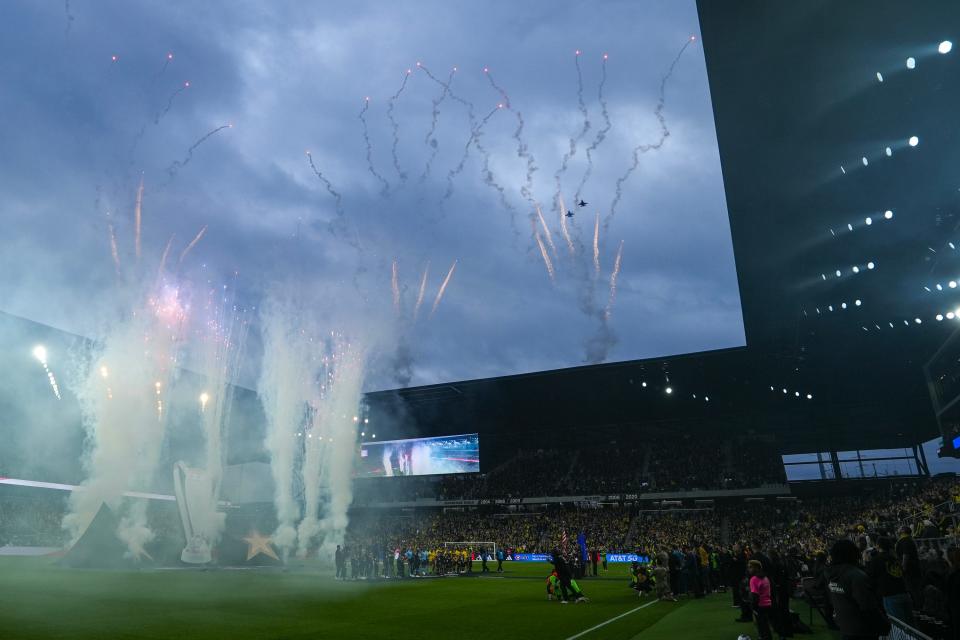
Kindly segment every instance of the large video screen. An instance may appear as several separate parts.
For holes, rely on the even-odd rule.
[[[362,443],[357,471],[357,477],[386,477],[473,473],[480,472],[479,447],[479,434],[465,434],[448,436]]]

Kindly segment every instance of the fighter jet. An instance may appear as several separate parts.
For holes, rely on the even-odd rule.
[[[574,213],[571,211],[567,211],[566,216],[566,217],[570,218],[574,217]]]
[[[578,203],[577,203],[579,207],[584,207],[590,204],[581,199]]]

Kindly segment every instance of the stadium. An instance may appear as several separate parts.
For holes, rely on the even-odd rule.
[[[488,3],[362,1],[353,3],[9,3],[0,7],[0,140],[0,355],[0,640],[81,639],[533,638],[571,640],[959,639],[960,630],[960,134],[957,130],[959,5],[953,2],[732,0]]]

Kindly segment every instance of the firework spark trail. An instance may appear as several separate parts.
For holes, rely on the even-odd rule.
[[[424,171],[418,181],[422,184],[431,173],[432,165],[439,151],[439,144],[435,134],[436,129],[438,125],[438,120],[440,112],[440,105],[444,102],[450,91],[450,85],[457,70],[455,66],[451,71],[445,83],[441,81],[442,89],[440,95],[432,100],[433,105],[431,126],[424,139],[425,145],[431,149]],[[428,74],[430,73],[424,69]]]
[[[600,221],[599,212],[596,215],[593,239],[593,257],[595,277],[599,276],[600,268],[599,255],[600,257],[599,244],[599,231]]]
[[[431,310],[430,317],[434,315],[442,299],[446,289],[453,275],[458,260],[454,260],[440,288],[439,289]]]
[[[334,198],[335,204],[336,222],[329,225],[332,232],[340,231],[345,237],[347,234],[345,211],[342,202],[342,195],[335,189],[330,181],[317,167],[314,162],[311,152],[307,149],[306,154],[311,168],[316,176],[323,184],[329,194]],[[347,241],[355,248],[360,250],[359,236],[355,240],[351,238]]]
[[[558,254],[552,236],[552,234],[545,220],[539,205],[535,205],[535,210],[543,230],[548,245],[555,256]],[[535,224],[534,229],[535,231]]]
[[[121,267],[116,235],[112,223],[108,223],[108,227],[110,244],[111,254],[116,270],[117,275],[120,275],[121,271]]]
[[[427,262],[421,280],[417,298],[413,314],[414,321],[416,321],[420,309],[424,299],[429,269],[429,262]]]
[[[521,194],[531,205],[535,205],[532,194],[533,184],[533,176],[537,169],[534,157],[529,151],[529,147],[522,136],[525,124],[522,114],[519,110],[514,110],[510,102],[509,96],[503,88],[497,84],[488,67],[484,71],[490,84],[502,97],[504,106],[513,113],[517,120],[517,127],[512,136],[517,142],[517,156],[526,162],[526,169],[525,182],[521,189]]]
[[[72,25],[75,19],[71,11],[71,5],[70,0],[64,0],[64,7],[66,23],[64,35],[64,41],[67,42],[71,33]]]
[[[185,158],[181,161],[175,161],[165,170],[168,174],[169,178],[168,182],[174,178],[177,172],[189,163],[192,159],[194,151],[207,140],[222,130],[228,128],[232,128],[233,124],[226,124],[218,127],[212,130],[200,138],[192,145],[188,149]]]
[[[61,397],[58,384],[53,374],[48,366],[46,347],[39,345],[34,348],[33,353],[34,357],[39,361],[42,366],[54,394],[59,401]]]
[[[387,115],[392,127],[393,133],[392,156],[394,167],[401,181],[404,182],[407,178],[407,174],[402,171],[400,165],[397,151],[399,143],[399,124],[393,116],[394,107],[396,101],[403,92],[412,73],[412,69],[407,69],[404,75],[403,81],[397,92],[388,100]]]
[[[604,96],[604,89],[607,77],[607,66],[608,54],[603,54],[602,58],[601,73],[601,79],[598,88],[598,99],[601,109],[601,114],[604,121],[604,126],[598,130],[594,139],[586,150],[587,166],[576,191],[575,200],[580,201],[583,190],[592,174],[593,168],[593,153],[605,139],[612,126],[607,103]]]
[[[142,174],[141,179],[137,191],[135,205],[135,255],[137,260],[139,261],[141,254],[141,234],[142,212],[142,201],[144,186],[144,179]]]
[[[663,112],[665,105],[665,92],[666,86],[673,74],[676,66],[685,50],[695,39],[692,35],[680,49],[661,79],[657,104],[654,110],[654,115],[658,121],[661,130],[659,139],[653,143],[639,145],[633,149],[631,166],[627,170],[616,182],[615,194],[610,211],[604,220],[603,227],[605,232],[616,215],[617,207],[623,196],[623,186],[639,165],[639,158],[641,154],[645,154],[652,150],[659,150],[663,145],[670,134]]]
[[[182,251],[178,261],[178,265],[182,264],[185,258],[201,239],[204,235],[207,229],[206,224],[198,233],[192,241],[188,244],[186,248]]]
[[[181,93],[190,87],[190,82],[186,81],[170,95],[164,108],[155,115],[153,123],[155,125],[159,124],[160,120],[171,110],[175,98]],[[166,69],[166,63],[164,67]]]
[[[162,254],[158,270],[158,277],[160,277],[163,273],[170,250],[172,246],[172,243],[175,237],[175,234],[172,234]]]
[[[618,276],[621,268],[622,252],[624,243],[621,239],[616,257],[610,279],[610,290],[608,302],[605,310],[604,311],[604,319],[609,319],[616,296],[616,290]]]
[[[552,282],[555,282],[555,275],[553,266],[550,258],[540,234],[541,233],[535,231],[535,238],[538,245],[547,270],[549,276]]]
[[[362,124],[362,130],[366,148],[366,157],[368,165],[368,172],[372,175],[382,184],[380,195],[385,197],[389,191],[389,184],[386,179],[375,170],[372,158],[372,146],[367,121],[365,115],[369,108],[370,99],[367,96],[364,100],[364,104],[358,115],[358,117]]]
[[[570,160],[576,155],[578,143],[583,140],[591,127],[591,123],[589,119],[589,115],[584,98],[584,92],[582,72],[579,62],[581,52],[579,49],[575,51],[575,64],[577,75],[577,87],[578,109],[583,117],[583,124],[581,130],[576,135],[571,137],[569,141],[569,149],[564,155],[560,167],[554,175],[556,186],[555,196],[559,196],[562,189],[562,178],[568,168]]]
[[[558,200],[557,200],[560,212],[560,225],[562,234],[566,242],[571,255],[575,255],[575,248],[569,232],[566,220],[567,216],[567,211],[562,196],[558,196]]]
[[[392,290],[394,307],[397,314],[400,315],[400,301],[401,303],[399,285],[398,264],[396,258],[392,262],[391,286]]]
[[[472,128],[471,134],[464,146],[463,154],[458,164],[448,172],[447,179],[447,188],[441,201],[445,201],[452,196],[454,179],[463,171],[465,164],[468,158],[471,145],[475,144],[482,129],[490,119],[501,107],[499,105],[493,109],[481,120],[477,126]]]

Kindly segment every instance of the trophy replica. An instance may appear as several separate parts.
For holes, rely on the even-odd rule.
[[[183,461],[175,463],[173,471],[175,493],[186,541],[186,545],[181,554],[181,561],[188,564],[206,564],[211,562],[211,543],[219,515],[216,510],[217,502],[210,476],[206,471],[190,468]]]

